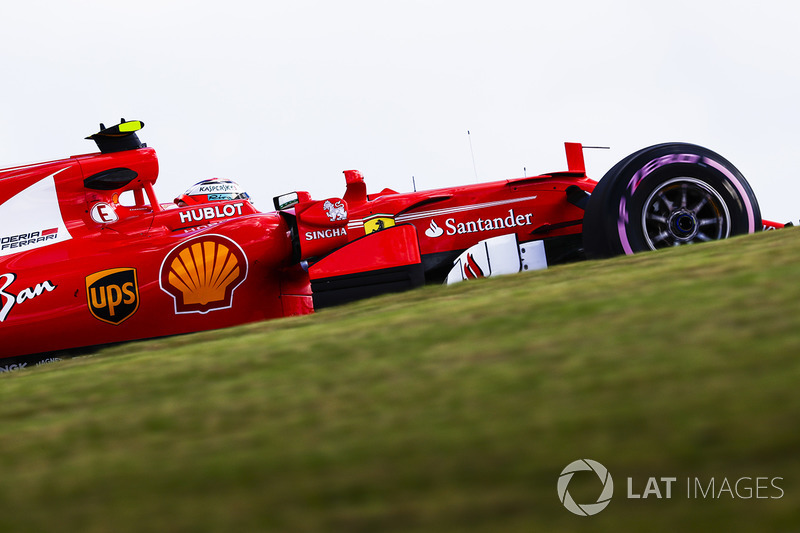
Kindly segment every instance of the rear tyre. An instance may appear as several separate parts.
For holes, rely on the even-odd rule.
[[[588,258],[598,258],[721,239],[740,234],[752,233],[762,229],[761,213],[755,196],[742,174],[728,161],[710,150],[696,145],[681,143],[669,143],[649,147],[632,154],[615,165],[600,181],[589,198],[583,222],[583,242]]]

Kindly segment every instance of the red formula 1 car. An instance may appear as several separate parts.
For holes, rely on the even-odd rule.
[[[526,270],[591,257],[602,257],[722,238],[782,225],[762,221],[755,195],[741,174],[727,160],[704,148],[686,144],[663,144],[644,149],[620,161],[598,183],[586,177],[581,144],[566,143],[568,170],[529,177],[405,194],[386,189],[370,195],[358,171],[345,171],[346,191],[343,197],[313,201],[307,192],[293,192],[275,198],[275,212],[259,213],[236,184],[225,180],[203,181],[172,204],[159,204],[153,189],[159,172],[155,151],[140,142],[136,132],[144,125],[138,121],[123,122],[91,136],[101,152],[49,162],[0,170],[0,357],[0,370],[10,370],[54,358],[67,349],[211,329],[284,316],[310,313],[316,308],[433,282],[450,282]]]

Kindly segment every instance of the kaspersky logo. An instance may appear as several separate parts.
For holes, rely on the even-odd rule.
[[[240,246],[230,239],[221,235],[206,235],[185,242],[174,248],[166,257],[161,265],[160,280],[161,289],[174,298],[176,314],[195,313],[204,314],[213,310],[232,308],[234,290],[246,279],[248,270],[248,260]]]
[[[607,469],[601,464],[591,459],[581,459],[570,463],[561,473],[559,477],[557,486],[559,499],[566,509],[575,514],[581,516],[590,516],[598,514],[606,508],[610,502],[613,495],[613,481],[611,476]],[[581,471],[593,471],[599,478],[602,488],[596,502],[580,504],[574,501],[568,490],[568,486],[575,473]]]

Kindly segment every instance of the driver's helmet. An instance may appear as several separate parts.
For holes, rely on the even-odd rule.
[[[237,183],[231,180],[222,178],[213,178],[198,182],[185,191],[185,192],[173,201],[180,206],[185,206],[208,203],[218,201],[224,201],[242,199],[248,200],[249,196]]]

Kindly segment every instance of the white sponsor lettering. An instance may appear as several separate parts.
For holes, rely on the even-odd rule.
[[[179,213],[181,223],[189,223],[193,221],[198,222],[217,219],[226,218],[242,215],[242,211],[244,203],[236,203],[234,204],[227,204],[223,206],[218,205],[195,209]]]
[[[13,364],[1,366],[0,367],[0,373],[9,372],[16,370],[18,370],[26,367],[27,363],[18,363]]]
[[[19,362],[17,363],[7,364],[0,366],[0,373],[10,372],[23,369],[28,366],[30,362]],[[55,362],[62,361],[62,359],[57,357],[51,357],[40,360],[32,365],[37,366],[54,363]]]
[[[21,304],[27,301],[42,295],[45,291],[49,292],[58,287],[49,280],[38,284],[33,287],[23,289],[17,295],[7,290],[16,279],[16,275],[12,273],[0,274],[0,300],[3,304],[0,307],[0,322],[5,321],[9,314],[16,304]]]
[[[512,228],[519,226],[525,226],[533,224],[531,220],[533,215],[530,213],[516,215],[513,209],[509,209],[508,216],[492,218],[472,220],[464,222],[460,222],[456,223],[455,218],[450,218],[446,219],[445,224],[447,228],[446,234],[451,236],[458,234],[466,234]],[[430,237],[434,234],[428,234]]]
[[[336,228],[324,230],[308,231],[304,234],[307,241],[330,238],[334,237],[345,236],[347,235],[346,229],[342,227],[343,228]]]

